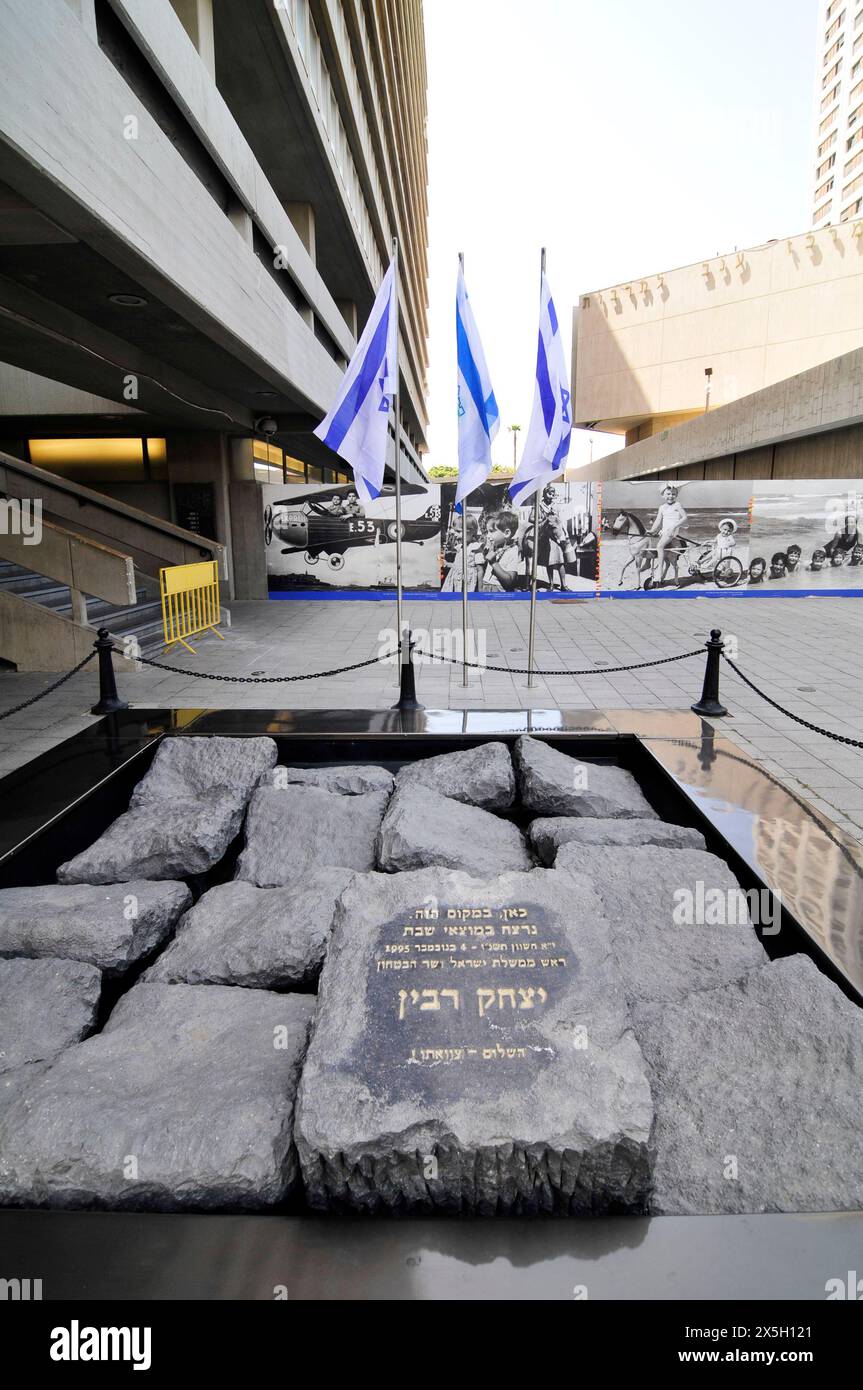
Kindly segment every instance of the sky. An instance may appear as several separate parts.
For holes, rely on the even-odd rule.
[[[465,275],[502,418],[493,453],[494,463],[512,463],[512,423],[527,428],[533,396],[538,318],[540,249],[547,247],[547,273],[570,359],[572,307],[583,293],[809,229],[811,213],[811,165],[818,0],[549,0],[424,0],[428,74],[430,333],[428,466],[456,463],[456,407],[454,305],[458,252],[465,254]],[[590,434],[574,430],[570,463],[588,463]],[[595,434],[594,458],[623,443],[618,437]]]

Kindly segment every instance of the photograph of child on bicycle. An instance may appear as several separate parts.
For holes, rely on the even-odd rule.
[[[602,548],[601,553],[602,589],[609,593],[619,589],[639,591],[720,590],[746,584],[749,574],[749,484],[731,481],[711,481],[604,483],[602,490]]]

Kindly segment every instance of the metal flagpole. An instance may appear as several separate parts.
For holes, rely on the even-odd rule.
[[[398,355],[398,316],[399,310],[398,287],[398,240],[394,237],[392,243],[392,252],[394,269],[393,290],[396,318],[396,360],[394,376],[395,390],[393,398],[394,411],[395,459],[396,548],[397,612],[397,627],[400,658],[401,662],[410,661],[410,651],[404,649],[402,574],[401,474],[400,451],[399,378]]]
[[[463,686],[468,687],[467,651],[468,647],[468,589],[467,566],[467,497],[463,497],[461,505],[462,509],[462,547],[461,560],[463,573],[462,578],[462,618],[463,640]],[[464,260],[463,253],[459,253],[459,264],[463,272]]]
[[[534,669],[535,626],[537,595],[537,579],[538,561],[540,500],[538,487],[534,494],[533,552],[532,561],[530,613],[528,665],[528,688],[535,686]],[[546,248],[541,249],[541,295],[542,293],[542,278],[545,274],[546,262]]]

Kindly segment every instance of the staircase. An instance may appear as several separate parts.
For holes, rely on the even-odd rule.
[[[164,647],[161,607],[154,583],[135,572],[137,603],[132,607],[114,605],[104,600],[87,598],[87,622],[94,630],[103,627],[120,640],[131,635],[136,636],[141,654],[149,655],[159,651]],[[70,588],[34,573],[20,565],[7,561],[0,561],[0,593],[16,595],[66,618],[74,618]]]

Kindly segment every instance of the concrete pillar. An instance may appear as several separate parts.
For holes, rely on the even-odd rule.
[[[344,319],[355,341],[358,337],[357,310],[355,302],[348,300],[335,300],[336,306]]]
[[[171,4],[211,76],[215,81],[215,56],[213,10],[213,0],[171,0]]]
[[[231,481],[255,481],[253,443],[253,438],[233,437],[229,440],[230,472]]]
[[[229,484],[233,539],[233,589],[235,598],[245,600],[260,600],[268,597],[262,497],[261,487],[255,482],[233,481]]]
[[[172,519],[181,526],[185,518],[177,513],[177,498],[182,496],[182,485],[208,485],[212,487],[213,514],[215,534],[210,538],[220,541],[226,548],[225,560],[228,595],[233,598],[232,535],[229,490],[229,453],[226,436],[216,432],[198,431],[167,436],[168,475],[172,497]]]

